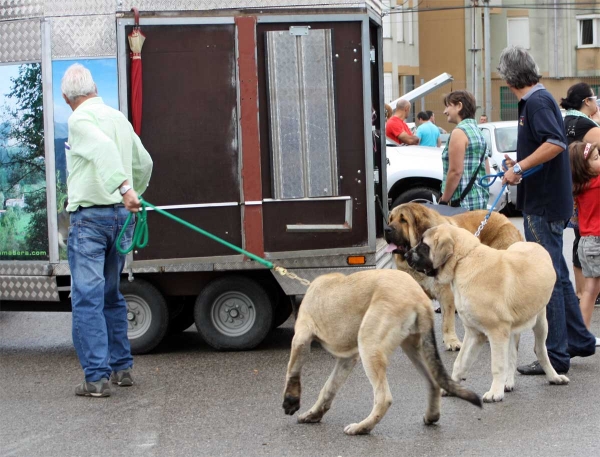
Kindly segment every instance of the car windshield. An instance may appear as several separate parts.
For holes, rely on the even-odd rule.
[[[499,152],[515,152],[517,147],[517,126],[497,128],[495,130],[496,147]]]

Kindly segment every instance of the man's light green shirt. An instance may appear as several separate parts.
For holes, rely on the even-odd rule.
[[[68,199],[67,211],[72,212],[77,210],[79,206],[105,205],[121,203],[123,199],[117,188],[127,179],[139,196],[146,190],[151,175],[153,163],[149,155],[127,119],[121,112],[105,105],[99,96],[87,100],[77,107],[68,120],[68,143],[66,147]]]

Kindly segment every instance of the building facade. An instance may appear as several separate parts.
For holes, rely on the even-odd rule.
[[[391,90],[386,86],[386,98],[398,96],[444,72],[450,73],[454,80],[451,85],[444,86],[415,104],[414,110],[429,109],[437,113],[443,111],[443,96],[452,90],[467,89],[475,94],[478,104],[477,116],[485,112],[490,120],[516,120],[516,99],[496,72],[499,55],[507,45],[520,45],[529,50],[538,64],[543,83],[559,102],[573,83],[587,81],[596,91],[600,90],[600,0],[477,0],[428,0],[416,1],[391,0],[389,19],[389,36],[384,38],[384,67]],[[486,107],[485,80],[485,36],[489,34],[491,71],[491,105]],[[489,31],[484,28],[484,12],[489,4]],[[409,18],[414,40],[409,44],[407,28]],[[438,124],[445,124],[441,116],[437,115]]]

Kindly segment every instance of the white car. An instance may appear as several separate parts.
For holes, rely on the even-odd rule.
[[[480,124],[478,126],[482,132],[490,149],[490,173],[493,174],[503,171],[502,164],[506,153],[512,160],[516,160],[517,137],[518,127],[517,121],[502,121],[498,122],[492,122]],[[517,186],[509,186],[502,199],[504,202],[503,207],[508,205],[508,209],[513,210],[516,199]],[[497,182],[502,181],[498,177]]]
[[[420,200],[439,201],[440,192],[443,175],[443,169],[441,157],[442,148],[419,146],[402,146],[386,138],[387,172],[387,182],[388,200],[391,208],[407,202]],[[499,179],[490,188],[490,199],[488,205],[488,210],[495,200],[502,186]],[[501,199],[494,210],[501,211],[506,203],[506,199]]]

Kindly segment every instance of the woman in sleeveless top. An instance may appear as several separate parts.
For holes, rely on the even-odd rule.
[[[444,100],[445,108],[444,113],[447,117],[449,123],[457,124],[450,137],[442,153],[443,172],[442,195],[438,203],[464,207],[469,210],[486,209],[489,198],[489,190],[479,185],[479,181],[486,173],[484,162],[487,149],[487,144],[474,118],[476,107],[475,97],[467,91],[460,90],[449,93]],[[474,174],[478,174],[476,180],[461,202],[460,198],[463,192],[468,186]]]

